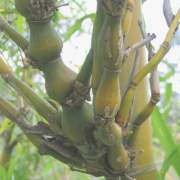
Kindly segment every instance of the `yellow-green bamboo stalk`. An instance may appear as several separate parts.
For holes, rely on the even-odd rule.
[[[23,51],[27,50],[29,44],[27,40],[19,33],[12,28],[5,20],[1,15],[0,18],[0,30],[3,31],[4,31],[4,33],[8,35],[11,39],[12,40],[19,46],[17,47],[20,47]]]
[[[152,136],[151,127],[149,119],[138,129],[137,135],[133,142],[133,143],[130,148],[128,149],[134,151],[132,150],[138,151],[143,150],[143,154],[140,155],[136,157],[136,159],[134,163],[134,167],[142,167],[148,165],[152,165],[154,162],[153,158],[152,141]],[[142,38],[141,33],[139,29],[138,22],[140,20],[142,20],[141,8],[141,4],[139,0],[135,0],[135,5],[134,7],[132,23],[127,37],[126,38],[125,47],[129,47],[136,43],[137,42],[142,40]],[[134,119],[139,112],[141,112],[144,107],[147,103],[148,102],[147,87],[147,83],[144,79],[139,85],[135,91],[135,97],[134,101],[132,117],[131,119]],[[132,52],[123,66],[123,67],[120,73],[121,94],[123,97],[127,89],[129,82],[129,78],[131,74],[131,70],[133,67],[133,62],[135,54],[135,52]],[[138,180],[155,180],[156,178],[156,170],[154,170],[147,173],[143,173],[136,177],[134,177]],[[140,60],[139,64],[137,68],[139,69],[143,67],[145,62],[144,61],[144,53],[143,49],[139,49],[140,55]]]
[[[163,43],[155,55],[149,60],[149,63],[144,66],[135,76],[132,81],[122,102],[119,113],[120,114],[119,121],[121,125],[121,126],[125,126],[128,121],[129,115],[129,110],[132,104],[132,101],[134,94],[135,89],[142,80],[148,73],[152,71],[155,66],[160,62],[169,50],[171,42],[178,25],[179,25],[180,14],[180,10],[179,10],[174,19],[170,27]]]
[[[18,92],[22,95],[24,96],[24,98],[28,100],[31,104],[37,111],[42,116],[49,121],[55,120],[53,121],[59,121],[59,126],[60,128],[61,115],[61,111],[56,109],[49,103],[44,99],[40,97],[35,93],[33,91],[29,86],[16,77],[13,73],[11,69],[4,61],[0,56],[0,74],[5,80],[8,83]]]

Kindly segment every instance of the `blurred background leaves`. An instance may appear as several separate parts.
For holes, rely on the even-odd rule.
[[[153,138],[155,157],[156,162],[161,162],[160,171],[161,179],[178,179],[180,176],[180,124],[180,94],[174,91],[172,82],[171,81],[172,77],[180,73],[176,69],[176,65],[171,63],[167,58],[162,62],[165,70],[161,71],[160,75],[162,98],[158,106],[152,114]],[[96,178],[80,173],[71,171],[67,166],[55,160],[51,157],[46,156],[41,157],[37,152],[37,151],[22,134],[19,128],[17,127],[12,128],[12,123],[0,113],[0,162],[2,162],[2,156],[5,149],[14,142],[19,141],[12,149],[9,159],[8,164],[3,164],[0,168],[0,180],[8,180],[12,179],[17,180],[21,179],[24,180],[45,180],[49,179],[56,180],[91,180]],[[59,11],[57,11],[53,19],[53,22],[56,29],[65,43],[70,43],[70,45],[81,37],[92,32],[92,24],[95,17],[95,8],[88,8],[89,1],[84,0],[69,0],[69,7],[64,7]],[[11,41],[0,30],[0,54],[8,59],[8,63],[13,67],[17,75],[28,83],[38,93],[43,97],[48,98],[45,93],[44,86],[44,81],[40,72],[34,69],[24,66],[25,57],[18,47]],[[28,39],[28,33],[29,31],[24,19],[16,11],[13,0],[0,0],[0,12],[17,31],[20,32]],[[0,95],[11,101],[16,103],[19,108],[24,108],[27,112],[27,117],[30,122],[34,123],[40,120],[40,116],[34,114],[33,110],[27,106],[25,102],[8,86],[0,78]],[[86,54],[87,48],[84,48],[82,43],[77,50],[76,48],[77,54],[81,51],[84,53],[81,58],[80,62],[83,62],[83,55]],[[78,69],[81,63],[77,63],[70,59],[70,64]]]

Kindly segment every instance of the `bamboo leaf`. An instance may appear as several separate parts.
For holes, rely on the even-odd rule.
[[[6,179],[7,175],[6,177],[7,172],[6,172],[5,168],[0,165],[0,179],[2,180],[6,180]]]
[[[162,104],[164,108],[170,103],[171,99],[173,94],[172,83],[167,83],[165,87],[165,92],[163,98]]]
[[[163,116],[158,108],[159,107],[156,107],[152,115],[152,123],[154,132],[159,141],[161,145],[164,150],[164,151],[167,156],[175,149],[176,149],[177,145],[175,140],[172,135],[170,130],[163,117]],[[179,167],[180,152],[178,151],[175,155],[174,161],[173,161],[172,165],[174,168],[177,174],[180,176],[180,165]]]
[[[8,179],[12,179],[14,172],[16,165],[17,167],[17,163],[18,163],[16,158],[12,159],[14,158],[11,158],[8,168],[7,175]]]
[[[86,15],[79,19],[75,21],[75,22],[68,30],[65,35],[64,41],[65,40],[66,41],[70,39],[74,33],[78,31],[78,29],[79,31],[84,20],[88,19],[91,18],[89,19],[94,19],[95,18],[95,14],[93,13]]]
[[[2,123],[0,123],[0,134],[1,134],[7,130],[11,125],[12,124],[10,120],[6,118],[5,117],[5,121],[4,119]]]
[[[172,83],[167,83],[165,86],[165,91],[163,97],[162,106],[163,112],[162,114],[165,120],[167,120],[167,118],[168,118],[171,107],[171,105],[172,101],[171,101],[173,93]]]
[[[167,157],[164,161],[162,167],[160,171],[161,176],[164,178],[165,178],[165,176],[168,171],[170,167],[173,163],[175,161],[176,155],[176,154],[180,152],[180,145],[178,145]]]
[[[163,81],[164,82],[171,78],[173,75],[174,77],[174,75],[176,72],[175,68],[172,64],[167,61],[163,61],[163,63],[167,66],[168,70],[166,74],[162,76],[160,76],[160,81]]]

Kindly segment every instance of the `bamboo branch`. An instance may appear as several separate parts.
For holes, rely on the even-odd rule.
[[[61,112],[56,109],[49,103],[45,100],[33,92],[33,90],[26,84],[20,80],[15,76],[11,70],[11,69],[4,61],[0,56],[0,74],[3,79],[9,84],[18,92],[27,100],[31,103],[31,104],[37,111],[37,112],[47,120],[49,121],[50,125],[59,130],[61,118]]]
[[[0,30],[4,31],[18,46],[19,47],[24,51],[26,51],[28,47],[29,44],[27,40],[19,33],[12,28],[5,20],[1,15],[0,17]]]
[[[149,102],[144,108],[135,118],[128,126],[128,131],[130,135],[127,140],[128,144],[131,144],[138,131],[138,130],[141,126],[147,119],[150,116],[160,99],[160,93],[159,80],[159,76],[157,67],[155,67],[151,73],[150,81],[151,93],[151,98]]]
[[[80,71],[78,74],[76,79],[72,87],[72,89],[71,91],[65,99],[64,104],[70,107],[77,107],[81,105],[86,101],[84,100],[90,100],[90,93],[89,95],[90,89],[90,80],[92,72],[93,58],[93,51],[91,48]]]
[[[91,48],[86,58],[84,63],[81,68],[80,71],[77,76],[76,80],[80,82],[85,85],[89,86],[89,83],[92,71],[93,59],[93,48]]]
[[[151,43],[150,41],[147,45],[146,43],[146,48],[148,52],[148,60],[149,60],[153,57],[155,53],[154,52],[154,48],[152,44]],[[143,39],[145,39],[148,35],[145,30],[143,22],[139,20],[138,22],[140,29]]]
[[[141,41],[136,43],[130,47],[125,50],[124,55],[125,56],[129,56],[130,53],[140,48],[149,44],[152,40],[156,38],[156,35],[154,34],[150,35],[149,35],[146,37]]]
[[[64,141],[64,138],[63,138],[51,131],[51,130],[48,126],[43,123],[42,122],[35,126],[32,126],[26,123],[24,116],[19,112],[13,104],[1,98],[0,99],[0,109],[4,115],[8,117],[11,121],[15,122],[23,131],[30,141],[37,147],[41,154],[48,154],[52,155],[56,158],[60,159],[63,162],[77,166],[83,167],[82,164],[82,160],[79,156],[74,154],[72,147],[68,149],[63,145]]]
[[[93,45],[93,60],[92,77],[92,86],[93,94],[95,94],[97,90],[99,84],[103,69],[102,67],[103,61],[104,50],[100,44],[101,35],[100,34],[102,31],[103,26],[105,17],[105,13],[103,8],[102,5],[102,1],[97,1],[97,5],[96,16],[93,28],[92,47]]]
[[[124,125],[128,122],[129,112],[130,106],[131,108],[132,101],[134,94],[135,89],[138,85],[144,78],[148,73],[152,71],[153,68],[159,64],[165,55],[166,55],[170,48],[170,44],[176,31],[179,24],[180,14],[180,10],[179,10],[174,19],[169,29],[164,41],[161,46],[157,52],[151,59],[148,64],[147,64],[137,73],[132,81],[130,86],[127,91],[123,101],[122,102],[121,106],[119,111],[120,117],[119,121],[121,126],[126,126]]]
[[[22,117],[21,112],[19,112],[13,104],[8,101],[3,99],[3,98],[0,97],[0,109],[3,114],[15,123],[18,124],[19,127],[24,130],[27,129],[31,128],[31,126],[25,122],[23,116]]]
[[[180,14],[180,10],[179,10],[174,19],[169,29],[165,39],[159,50],[157,52],[151,59],[147,65],[138,72],[132,83],[132,85],[135,85],[139,83],[150,71],[154,67],[158,64],[160,63],[160,62],[167,53],[169,51],[171,42],[176,31],[179,24]]]
[[[6,129],[6,130],[3,134],[3,140],[4,142],[1,155],[0,156],[0,165],[6,168],[7,166],[8,168],[8,164],[11,158],[11,155],[14,147],[17,143],[14,145],[13,143],[13,145],[11,144],[15,141],[11,142],[13,130],[14,128],[14,124],[12,124],[10,128]]]

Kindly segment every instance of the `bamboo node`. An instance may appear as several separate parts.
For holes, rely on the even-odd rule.
[[[170,48],[170,43],[168,41],[164,41],[161,46],[165,51],[168,51]]]
[[[103,6],[104,9],[107,14],[113,17],[119,17],[121,16],[124,9],[125,8],[126,0],[102,0]]]
[[[95,118],[95,125],[98,126],[105,126],[109,123],[114,121],[115,120],[111,117],[104,117],[103,115],[97,114]]]
[[[89,86],[85,86],[84,84],[79,81],[76,80],[73,85],[71,92],[65,99],[64,103],[63,104],[70,107],[77,107],[81,105],[85,100],[90,100],[90,93],[89,95],[90,88]]]
[[[28,17],[28,19],[32,22],[38,22],[49,21],[52,16],[53,16],[54,12],[56,9],[56,0],[30,0],[28,9],[31,13],[31,17]]]

